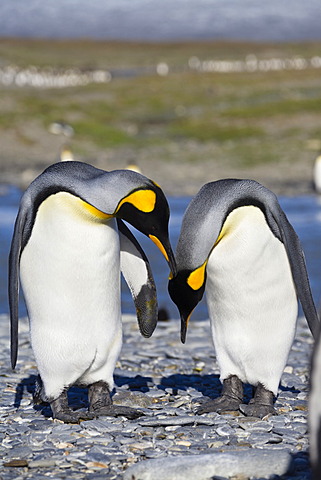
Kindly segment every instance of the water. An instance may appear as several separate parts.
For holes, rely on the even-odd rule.
[[[161,0],[109,0],[104,2],[100,0],[27,0],[0,0],[0,36],[60,38],[73,38],[82,37],[104,39],[139,40],[204,39],[208,38],[283,41],[321,39],[320,19],[321,15],[321,0],[271,0],[267,3],[256,0]]]
[[[288,217],[300,238],[304,250],[313,294],[317,305],[319,306],[321,295],[321,198],[312,196],[281,197],[280,202]],[[7,294],[7,261],[15,217],[16,217],[21,191],[14,186],[0,186],[0,313],[8,313]],[[167,264],[157,248],[149,239],[138,232],[133,230],[136,237],[147,254],[151,264],[157,287],[159,306],[167,309],[172,318],[178,318],[178,314],[167,293],[168,269]],[[191,197],[168,197],[171,210],[170,229],[171,241],[174,248],[176,247],[182,216]],[[122,283],[122,312],[127,313],[135,313],[133,302],[126,284]],[[193,319],[202,319],[207,318],[207,311],[204,299],[197,307],[193,314]],[[20,314],[25,316],[26,312],[22,298],[20,304]]]

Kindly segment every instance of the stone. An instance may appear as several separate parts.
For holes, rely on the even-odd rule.
[[[124,474],[123,480],[162,480],[206,480],[218,476],[230,477],[243,475],[247,477],[251,477],[268,478],[272,475],[284,475],[287,471],[290,465],[291,457],[287,451],[279,451],[261,450],[251,449],[253,450],[203,454],[198,455],[196,462],[194,456],[185,455],[142,461],[128,468]]]

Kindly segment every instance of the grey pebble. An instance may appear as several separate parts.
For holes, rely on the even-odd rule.
[[[234,429],[229,425],[223,425],[215,429],[216,433],[220,436],[226,436],[233,435],[234,433]]]
[[[58,462],[54,459],[50,458],[45,458],[43,459],[35,460],[28,462],[28,467],[31,468],[36,468],[55,467],[57,463]]]
[[[267,478],[273,474],[282,475],[286,472],[289,466],[291,458],[287,451],[273,452],[269,450],[253,450],[217,453],[202,455],[198,455],[197,460],[190,456],[168,457],[164,459],[149,460],[138,464],[128,468],[123,477],[124,480],[156,480],[192,480],[203,480],[218,476],[228,477],[245,475],[254,477]]]
[[[167,416],[164,418],[158,418],[154,417],[146,420],[141,420],[138,422],[140,425],[157,427],[162,426],[168,426],[172,425],[176,426],[189,425],[214,425],[215,422],[211,418],[191,415],[183,415],[181,416]]]
[[[256,421],[254,420],[246,422],[239,421],[238,423],[241,428],[249,432],[259,432],[263,433],[265,432],[269,432],[272,430],[273,426],[272,424],[266,421]]]

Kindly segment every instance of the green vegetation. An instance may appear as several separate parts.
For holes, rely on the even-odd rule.
[[[115,76],[110,83],[72,87],[61,89],[37,89],[30,87],[1,86],[2,96],[0,103],[0,135],[10,132],[21,132],[23,125],[34,124],[46,133],[51,122],[60,121],[71,124],[75,131],[73,146],[78,153],[86,155],[88,151],[109,149],[130,148],[138,154],[145,148],[156,146],[168,152],[167,146],[174,143],[188,151],[186,142],[212,145],[218,155],[238,165],[252,165],[289,157],[292,153],[304,150],[306,141],[321,136],[321,96],[320,69],[293,70],[247,73],[200,73],[188,69],[188,58],[195,56],[202,60],[221,59],[243,60],[250,53],[261,59],[274,57],[285,58],[300,55],[309,58],[320,54],[320,43],[267,45],[260,44],[205,42],[170,44],[111,43],[83,41],[51,41],[2,39],[0,43],[0,68],[13,63],[23,68],[33,64],[37,67],[96,69],[114,70],[136,68],[147,69],[137,76]],[[158,62],[166,62],[170,68],[169,76],[158,76],[154,69]],[[185,158],[193,163],[199,161],[196,148]],[[24,137],[24,146],[29,142],[25,132],[16,139]],[[36,138],[29,138],[30,144],[34,144]],[[168,158],[168,153],[163,153],[163,159]]]

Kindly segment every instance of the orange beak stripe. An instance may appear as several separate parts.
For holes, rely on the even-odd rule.
[[[149,237],[159,249],[165,258],[168,263],[169,259],[166,251],[162,244],[157,237],[153,235],[149,235]]]

